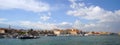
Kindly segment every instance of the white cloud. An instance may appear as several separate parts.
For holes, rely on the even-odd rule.
[[[0,0],[0,9],[4,10],[5,9],[20,9],[28,11],[39,12],[41,12],[48,11],[50,7],[49,8],[49,4],[39,1],[35,0]]]
[[[4,23],[4,21],[8,20],[4,18],[0,18],[0,23]],[[5,21],[5,23],[6,23],[6,22]]]
[[[54,24],[50,23],[46,23],[38,22],[24,21],[21,21],[17,24],[19,24],[19,26],[27,28],[40,29],[45,29],[49,30],[54,29],[63,29],[72,28],[72,23],[66,22],[56,23],[58,24],[52,23]]]
[[[67,22],[63,22],[59,24],[63,25],[72,24],[68,22]]]
[[[72,28],[72,23],[68,22],[63,22],[56,24],[56,27],[60,29],[63,29]]]
[[[49,18],[50,20],[50,16],[49,16],[43,15],[45,16],[41,16],[40,19],[42,19],[44,21],[48,20]]]
[[[27,28],[40,29],[49,29],[47,30],[58,28],[53,24],[45,23],[47,24],[43,23],[35,22],[26,21],[22,21],[21,20],[20,25]]]
[[[29,26],[31,23],[30,21],[22,21],[20,22],[22,26],[23,25]]]
[[[84,28],[85,24],[83,24],[80,20],[76,20],[73,24],[73,28],[81,29]]]
[[[119,25],[120,21],[120,17],[119,19],[120,15],[120,10],[110,11],[104,9],[98,6],[94,6],[94,5],[87,6],[84,2],[81,2],[77,3],[79,2],[76,3],[77,0],[75,1],[70,1],[72,4],[70,6],[72,10],[68,10],[67,14],[70,15],[74,16],[79,17],[85,20],[90,20],[91,21],[92,20],[96,20],[98,21],[94,21],[97,23],[92,22],[94,23],[89,23],[89,21],[88,22],[87,24],[83,24],[82,22],[76,21],[75,22],[73,25],[75,26],[73,27],[77,27],[84,30],[88,30],[101,31],[116,31],[116,32],[120,30],[120,23]],[[80,23],[77,23],[78,22]]]
[[[92,5],[88,7],[89,6],[87,6],[83,3],[76,3],[75,2],[71,4],[75,7],[74,8],[70,6],[73,10],[70,10],[66,13],[69,15],[78,16],[84,19],[91,20],[96,20],[107,21],[111,21],[109,20],[114,21],[112,20],[116,21],[114,20],[120,21],[117,19],[120,19],[119,16],[120,18],[119,14],[120,16],[119,12],[120,12],[119,10],[114,11],[116,12],[106,10],[98,6],[94,6]],[[76,4],[75,6],[74,3],[75,3]],[[83,6],[80,5],[85,5]]]
[[[46,21],[50,19],[51,17],[51,12],[49,12],[45,14],[39,14],[41,20]]]
[[[0,18],[0,21],[4,21],[8,19],[2,18]]]

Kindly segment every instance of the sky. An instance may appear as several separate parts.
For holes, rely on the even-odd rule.
[[[120,32],[120,6],[119,4],[120,0],[0,0],[0,27],[9,27],[4,25],[6,25],[17,26],[14,28],[18,28],[20,27],[30,29],[30,28],[37,29],[45,29],[49,30],[54,29],[63,29],[74,28],[85,31],[99,31],[116,32]]]

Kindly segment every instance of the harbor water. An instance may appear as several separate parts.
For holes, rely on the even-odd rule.
[[[41,37],[38,39],[0,39],[0,45],[120,45],[120,36],[115,35],[111,36],[112,35],[108,36],[45,36]]]

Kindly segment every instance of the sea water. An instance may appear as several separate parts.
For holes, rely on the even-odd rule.
[[[38,39],[0,39],[0,45],[120,45],[120,36],[114,35],[111,35],[107,36],[42,36]]]

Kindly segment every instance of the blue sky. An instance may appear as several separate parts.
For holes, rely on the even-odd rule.
[[[58,28],[60,29],[75,28],[86,31],[99,31],[116,32],[120,32],[120,26],[119,22],[120,23],[119,19],[120,15],[120,8],[119,4],[120,0],[0,0],[0,24],[4,24],[18,26],[27,28],[42,29],[53,29]]]

